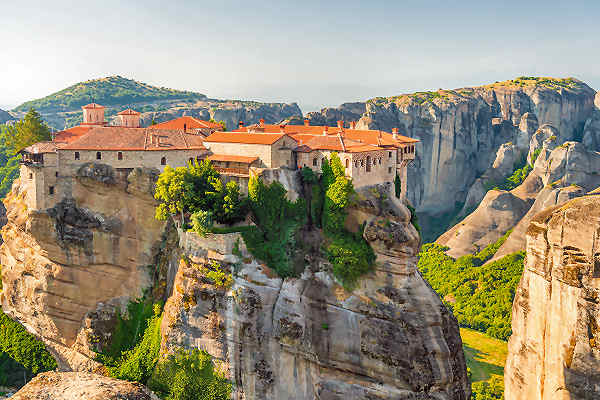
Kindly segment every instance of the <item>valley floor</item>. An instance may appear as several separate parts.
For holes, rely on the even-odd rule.
[[[473,383],[481,381],[490,381],[495,375],[503,379],[504,371],[504,367],[507,355],[507,342],[489,337],[479,332],[466,328],[461,328],[460,331],[463,344],[463,349],[465,354],[467,365],[471,372],[471,380]]]

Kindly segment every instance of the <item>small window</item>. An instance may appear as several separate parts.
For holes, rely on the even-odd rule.
[[[382,163],[382,159],[380,156],[379,161],[380,166]]]
[[[317,158],[314,158],[313,161],[313,166],[317,166],[318,161]]]
[[[361,160],[360,162],[360,166],[363,167],[364,167],[364,160]]]
[[[166,157],[162,157],[161,160],[161,165],[166,165]]]
[[[321,163],[321,165],[324,165],[326,158],[322,158]]]
[[[388,173],[391,173],[392,172],[392,168],[390,167],[388,167]]]
[[[348,168],[349,166],[349,159],[346,159],[345,162],[345,168]]]
[[[55,177],[58,177],[59,173],[58,175],[58,171],[55,172]]]
[[[29,173],[29,178],[30,180],[33,179],[33,174],[31,173]]]
[[[123,154],[122,152],[118,152],[118,160],[123,160]]]
[[[49,195],[54,195],[54,186],[49,186]]]
[[[355,161],[355,168],[358,168],[358,161]]]
[[[194,163],[194,158],[192,157],[189,158],[189,163],[192,164]]]
[[[392,152],[391,151],[389,152],[388,153],[389,158],[392,158]]]
[[[96,154],[96,158],[97,160],[101,160],[102,158],[101,152],[97,152]]]
[[[74,159],[76,160],[80,160],[80,153],[76,151],[74,154]]]

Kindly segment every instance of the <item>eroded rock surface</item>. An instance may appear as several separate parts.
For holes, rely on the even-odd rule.
[[[151,193],[156,175],[155,171],[138,169],[129,173],[129,178],[105,180],[107,176],[115,177],[109,166],[89,165],[74,178],[71,185],[72,197],[66,198],[51,209],[38,211],[27,209],[18,180],[5,200],[8,221],[2,230],[4,242],[0,250],[3,283],[2,308],[5,313],[22,323],[26,328],[44,341],[59,363],[60,368],[67,370],[92,370],[97,367],[92,350],[106,342],[116,322],[115,310],[124,308],[128,301],[141,296],[144,290],[152,285],[155,261],[165,224],[154,219],[155,203]]]
[[[416,269],[419,235],[410,222],[410,212],[398,202],[381,195],[390,191],[389,187],[362,190],[359,203],[350,211],[349,219],[354,224],[366,222],[364,235],[377,254],[377,269],[362,279],[358,288],[352,293],[347,292],[332,278],[327,261],[316,254],[306,253],[306,269],[299,278],[281,279],[247,252],[237,233],[203,238],[189,233],[181,234],[180,251],[173,259],[172,266],[176,271],[172,293],[166,305],[162,328],[164,353],[180,347],[202,347],[220,361],[234,383],[234,399],[457,399],[467,399],[469,390],[464,357],[457,322]],[[202,268],[214,262],[235,275],[231,288],[218,288],[202,275]]]
[[[38,375],[24,387],[10,398],[14,400],[125,400],[160,400],[149,389],[140,384],[110,378],[95,374],[78,372],[47,372]]]
[[[600,256],[599,248],[600,226],[600,197],[592,195],[575,199],[564,204],[548,208],[536,215],[527,229],[527,257],[524,272],[513,303],[512,324],[513,333],[509,342],[509,351],[505,371],[505,399],[510,400],[583,400],[600,398]]]

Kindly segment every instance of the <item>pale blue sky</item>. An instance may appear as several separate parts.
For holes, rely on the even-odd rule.
[[[477,85],[524,75],[574,76],[600,89],[600,1],[403,1],[399,0],[341,1],[235,1],[223,0],[201,1],[166,0],[124,1],[26,1],[0,0],[0,108],[11,108],[26,100],[41,97],[79,81],[116,74],[157,85],[198,91],[217,98],[238,98],[271,101],[298,102],[305,112],[324,106],[413,91]]]

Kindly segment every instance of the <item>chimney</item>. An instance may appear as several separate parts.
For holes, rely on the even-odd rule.
[[[325,137],[328,133],[328,126],[324,126],[323,136],[324,135]]]
[[[241,128],[245,127],[244,126],[244,122],[243,121],[239,121],[238,127]]]
[[[342,128],[344,127],[344,123],[343,120],[338,120],[337,122],[337,126],[338,128]]]
[[[398,133],[398,128],[392,128],[392,132],[394,140],[395,139],[397,139]]]
[[[309,119],[304,119],[304,126],[309,126],[310,124]]]
[[[350,121],[350,125],[351,129],[355,129],[356,127],[356,121],[352,121],[351,123]]]
[[[265,120],[261,118],[259,121],[261,127],[264,127]]]

